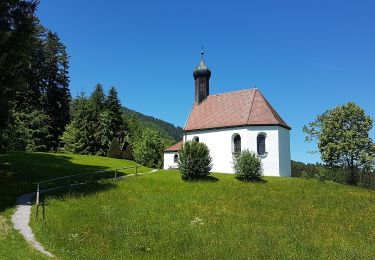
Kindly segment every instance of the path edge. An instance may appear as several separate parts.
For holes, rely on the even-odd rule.
[[[19,196],[16,200],[16,209],[11,218],[11,220],[14,229],[18,231],[29,244],[35,249],[41,253],[49,257],[54,257],[54,255],[45,249],[42,244],[37,241],[35,236],[29,224],[30,222],[31,211],[33,198],[36,196],[36,192],[30,192]],[[117,179],[123,179],[129,177],[151,173],[158,171],[158,169],[154,169],[145,173],[131,174],[123,176]],[[58,187],[50,189],[45,189],[40,191],[40,193],[46,193],[44,192],[55,190],[63,187],[64,186]],[[86,184],[85,182],[81,184]]]

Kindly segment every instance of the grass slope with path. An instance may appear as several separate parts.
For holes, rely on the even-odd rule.
[[[16,197],[29,192],[35,191],[35,182],[57,177],[87,172],[117,168],[135,165],[135,163],[130,161],[93,156],[63,154],[43,153],[26,153],[16,152],[18,153],[0,154],[0,259],[41,259],[45,258],[44,256],[29,246],[19,233],[13,229],[10,220],[15,208]],[[141,167],[140,172],[150,170]],[[122,172],[125,173],[132,173],[133,169]],[[98,188],[102,188],[99,184]]]
[[[168,258],[212,259],[239,258],[337,258],[370,259],[375,257],[375,191],[333,183],[309,179],[285,178],[266,178],[264,183],[244,183],[235,179],[233,175],[213,174],[209,181],[185,182],[181,180],[178,171],[160,171],[117,182],[103,182],[107,187],[98,189],[97,184],[89,185],[47,198],[46,215],[46,225],[41,221],[32,223],[32,227],[39,241],[55,255],[65,259]]]

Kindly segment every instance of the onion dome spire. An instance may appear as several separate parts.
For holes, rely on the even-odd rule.
[[[201,60],[199,64],[194,70],[193,75],[195,80],[198,77],[207,77],[209,79],[211,75],[211,71],[210,70],[206,65],[204,61],[204,52],[203,47],[202,45],[201,56]]]
[[[210,70],[206,65],[204,61],[204,53],[203,48],[202,46],[201,56],[201,60],[199,64],[194,70],[193,74],[195,83],[195,104],[199,104],[209,96],[209,80],[211,75],[211,71]]]

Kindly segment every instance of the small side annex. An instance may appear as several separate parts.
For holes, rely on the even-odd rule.
[[[183,142],[181,141],[164,150],[164,169],[174,169],[178,168],[178,161],[179,157],[178,152],[181,148]]]

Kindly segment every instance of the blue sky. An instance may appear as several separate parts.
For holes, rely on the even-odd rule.
[[[202,43],[206,52],[205,59],[212,72],[210,87],[211,93],[222,93],[257,86],[284,119],[293,128],[291,132],[291,145],[292,159],[307,162],[319,162],[319,155],[307,154],[316,147],[304,142],[303,126],[328,109],[352,100],[364,108],[367,114],[375,119],[375,1],[335,1],[269,1],[265,0],[249,1],[90,1],[64,0],[56,1],[41,0],[38,12],[42,24],[58,34],[67,48],[70,58],[71,93],[74,97],[80,90],[90,93],[98,81],[108,90],[111,85],[117,88],[123,105],[145,114],[154,116],[183,127],[194,100],[194,85],[192,71],[199,62]],[[375,137],[374,129],[370,136]]]

